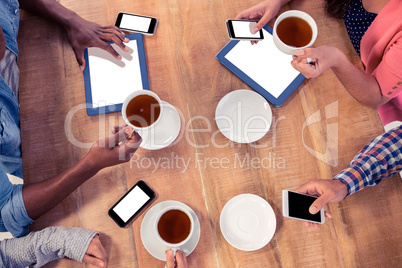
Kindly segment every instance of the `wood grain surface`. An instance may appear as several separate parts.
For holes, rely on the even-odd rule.
[[[175,200],[185,203],[195,211],[201,224],[201,238],[195,250],[188,258],[189,267],[397,267],[402,262],[402,214],[401,179],[397,176],[384,180],[379,186],[367,189],[347,198],[343,201],[326,207],[334,215],[318,230],[305,228],[304,223],[282,217],[282,189],[292,190],[312,178],[330,179],[343,169],[364,145],[383,131],[378,111],[363,106],[351,97],[330,69],[317,78],[305,81],[280,109],[272,106],[273,123],[268,134],[254,144],[237,144],[226,139],[219,131],[214,120],[215,110],[220,99],[235,89],[251,89],[216,60],[215,56],[229,41],[225,24],[226,19],[234,18],[238,12],[257,4],[260,0],[159,0],[139,1],[109,0],[60,0],[60,3],[76,12],[84,18],[102,25],[113,24],[119,11],[154,16],[160,20],[155,36],[144,36],[145,51],[150,88],[164,100],[175,106],[181,115],[182,127],[179,138],[172,146],[158,151],[139,149],[128,163],[103,170],[80,187],[59,205],[40,218],[31,226],[31,230],[38,230],[51,225],[81,227],[97,230],[108,253],[109,267],[163,267],[164,263],[152,257],[143,246],[140,237],[140,226],[147,209],[129,227],[121,229],[108,217],[107,211],[139,178],[145,181],[159,194],[154,204],[167,200]],[[112,125],[124,123],[119,113],[88,117],[83,106],[85,102],[84,81],[64,30],[53,23],[27,13],[22,12],[19,37],[21,78],[20,85],[21,119],[24,178],[27,182],[40,181],[60,173],[78,161],[88,152],[90,145],[98,139],[109,135]],[[244,193],[256,194],[267,200],[275,212],[277,223],[275,235],[268,245],[259,250],[251,252],[237,250],[226,242],[220,231],[219,220],[221,209],[232,197]],[[317,21],[319,32],[315,46],[330,45],[340,48],[356,66],[363,68],[349,40],[342,22],[326,17],[322,0],[314,1],[293,1],[281,10],[296,9],[308,12]],[[84,264],[65,259],[50,263],[45,267],[87,267]],[[167,161],[165,165],[157,167],[153,164],[158,161]]]

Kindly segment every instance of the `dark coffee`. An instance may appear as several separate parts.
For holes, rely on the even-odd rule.
[[[153,96],[145,95],[140,95],[133,98],[128,104],[126,108],[126,114],[127,118],[132,125],[136,127],[147,127],[151,125],[159,118],[160,114],[160,106],[157,100]]]
[[[311,26],[304,20],[300,18],[296,17],[289,17],[284,19],[277,25],[276,32],[280,40],[284,43],[289,46],[296,47],[303,47],[309,44],[312,39],[313,33]]]
[[[181,242],[185,240],[189,236],[191,229],[191,222],[188,215],[182,211],[175,209],[171,209],[173,210],[166,211],[160,218],[157,226],[158,232],[161,238],[165,241],[169,243],[176,244]]]

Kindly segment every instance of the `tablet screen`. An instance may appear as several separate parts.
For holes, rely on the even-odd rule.
[[[292,56],[285,54],[279,50],[278,50],[273,41],[272,35],[264,29],[264,40],[258,42],[258,44],[253,45],[248,41],[239,41],[225,56],[226,59],[257,83],[265,90],[277,99],[287,88],[300,73],[291,66]]]
[[[122,56],[122,60],[115,59],[111,54],[106,51],[96,47],[92,47],[88,48],[88,60],[90,79],[90,83],[92,99],[92,107],[95,108],[123,103],[123,102],[128,95],[134,91],[144,89],[141,73],[141,69],[138,52],[137,40],[129,40],[131,41],[125,45],[129,48],[129,52],[125,52],[116,45],[112,43],[112,47]]]

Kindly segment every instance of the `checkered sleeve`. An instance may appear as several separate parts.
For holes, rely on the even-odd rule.
[[[367,186],[373,186],[378,184],[381,180],[381,179],[390,177],[402,170],[402,126],[399,126],[375,138],[360,151],[354,158],[347,167],[333,178],[341,181],[348,187],[348,196],[362,189]]]

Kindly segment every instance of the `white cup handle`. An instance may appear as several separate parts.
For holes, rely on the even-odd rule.
[[[172,248],[174,259],[176,257],[176,253],[178,249],[179,248]]]

